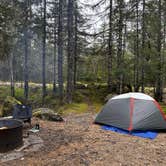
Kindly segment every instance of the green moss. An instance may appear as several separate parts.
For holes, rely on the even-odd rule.
[[[71,104],[67,104],[59,108],[59,111],[63,113],[64,114],[75,113],[80,114],[78,113],[83,113],[88,111],[88,104],[86,103],[73,103]]]
[[[5,100],[5,103],[17,104],[21,104],[21,102],[14,98],[15,97],[7,96]]]
[[[33,116],[44,120],[57,121],[63,121],[63,120],[60,115],[60,114],[55,113],[53,110],[46,108],[40,108],[33,110]]]
[[[37,111],[33,113],[34,118],[35,117],[39,117],[39,119],[41,115],[41,111]]]
[[[13,107],[15,104],[20,104],[22,103],[18,100],[10,96],[7,96],[4,102],[0,112],[1,115],[2,116],[11,116],[12,115]]]

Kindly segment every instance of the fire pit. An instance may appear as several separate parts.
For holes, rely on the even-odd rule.
[[[22,145],[23,141],[23,135],[22,130],[23,126],[22,122],[17,120],[11,119],[3,119],[1,120],[0,121],[0,152],[7,152],[7,151],[15,149],[17,147]]]

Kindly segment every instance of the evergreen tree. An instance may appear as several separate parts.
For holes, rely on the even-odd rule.
[[[112,51],[113,45],[112,47],[113,43],[113,34],[112,36],[113,32],[113,24],[112,26],[113,22],[112,24],[113,18],[112,20],[113,16],[112,17],[113,13],[112,11],[113,9],[113,3],[112,5],[113,1],[111,0],[110,0],[109,13],[109,32],[108,47],[108,88],[110,92],[112,88],[112,61],[113,57],[112,59],[113,53],[113,49]]]
[[[43,3],[43,32],[42,37],[43,35],[42,46],[42,94],[43,102],[44,104],[44,99],[46,95],[46,68],[45,70],[46,66],[46,0],[44,0]]]
[[[59,90],[59,94],[61,101],[63,98],[63,32],[62,34],[63,30],[63,0],[59,0],[59,4],[58,19],[58,80]]]

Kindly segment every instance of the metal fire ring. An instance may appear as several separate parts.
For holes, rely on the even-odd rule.
[[[7,151],[15,149],[17,147],[22,145],[23,143],[23,126],[22,122],[14,119],[4,119],[0,120],[0,150],[1,154],[3,152],[7,152]]]

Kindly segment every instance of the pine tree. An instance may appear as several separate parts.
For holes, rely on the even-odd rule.
[[[46,95],[46,0],[44,0],[43,3],[43,23],[42,27],[43,29],[42,40],[43,38],[42,43],[42,96],[43,102],[44,104],[44,99]]]
[[[29,76],[28,65],[28,61],[30,54],[30,48],[31,50],[30,46],[31,42],[30,41],[30,30],[31,8],[31,0],[25,0],[25,17],[24,32],[24,97],[27,102],[29,90],[29,83],[28,85]]]
[[[113,31],[112,20],[113,16],[112,18],[113,12],[112,13],[113,8],[112,10],[113,7],[112,0],[110,0],[109,13],[109,32],[108,47],[108,62],[107,60],[108,64],[108,90],[111,91],[112,87],[112,60],[113,52],[112,48],[113,42],[112,35]]]
[[[122,44],[123,28],[123,18],[124,20],[123,16],[124,2],[123,0],[119,0],[117,1],[118,5],[118,10],[119,14],[118,23],[118,35],[117,44],[118,42],[117,49],[117,68],[118,72],[117,79],[117,93],[120,94],[122,93],[122,85],[123,87],[122,82],[123,77],[122,68],[122,62],[123,64],[122,55],[123,51],[122,50]]]
[[[135,54],[135,85],[134,89],[136,93],[137,92],[139,91],[139,85],[140,87],[139,82],[139,65],[140,67],[139,63],[140,64],[139,60],[140,62],[139,51],[139,0],[136,0],[136,39]]]
[[[161,101],[162,101],[162,92],[163,94],[162,89],[162,58],[161,51],[162,31],[161,16],[162,9],[161,11],[161,0],[158,0],[158,27],[157,32],[158,30],[157,41],[157,48],[158,58],[157,73],[158,71],[157,75],[156,86],[155,96],[156,100]]]
[[[57,65],[57,24],[58,20],[57,15],[58,11],[57,4],[58,3],[54,2],[54,51],[53,55],[54,53],[53,68],[53,93],[55,94],[57,90],[56,87],[57,79],[57,75],[56,77],[57,73],[56,71]]]
[[[143,6],[142,9],[143,7],[142,14],[142,53],[141,51],[142,55],[142,59],[141,74],[141,92],[144,93],[144,77],[145,73],[144,75],[145,68],[144,70],[145,64],[145,0],[143,0],[142,5]]]
[[[59,5],[58,20],[58,80],[59,90],[59,94],[61,101],[63,98],[63,32],[62,34],[63,30],[63,0],[59,0]]]
[[[74,88],[76,88],[77,74],[77,68],[78,54],[78,43],[77,45],[78,41],[78,11],[77,0],[75,0],[75,1],[74,5],[75,3],[74,14],[74,80],[73,78],[74,84]]]
[[[73,36],[74,34],[73,27],[73,23],[74,5],[73,0],[69,0],[68,3],[68,14],[67,12],[68,18],[67,24],[68,34],[68,42],[67,55],[68,53],[67,58],[68,62],[67,66],[68,64],[67,73],[67,92],[66,96],[67,98],[67,102],[70,103],[72,102],[73,94],[74,84],[73,86],[74,80],[73,82],[74,76],[74,65],[73,67],[74,59],[74,53],[73,49],[74,45],[72,44],[74,44],[74,40]]]

